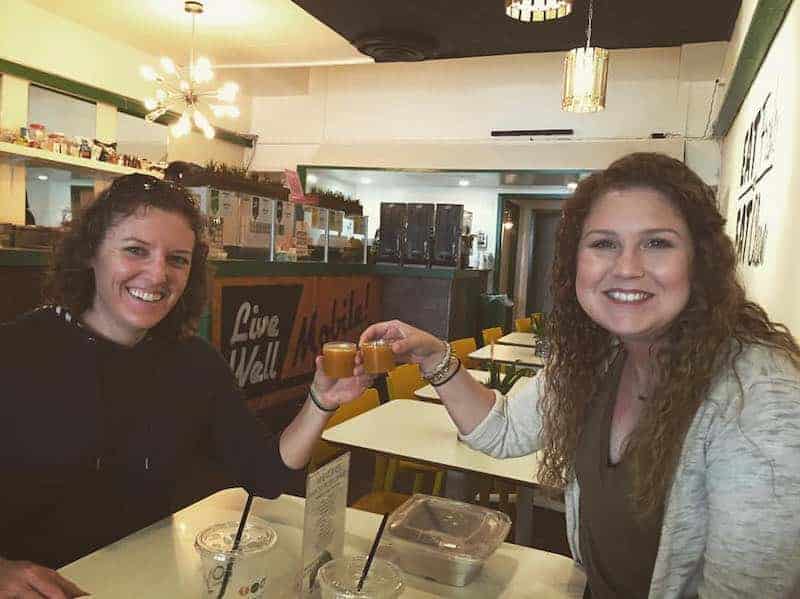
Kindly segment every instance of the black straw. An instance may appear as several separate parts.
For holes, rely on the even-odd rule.
[[[374,540],[357,586],[357,591],[361,591],[365,580],[374,557],[386,524],[389,515],[387,512],[383,517]]]
[[[238,549],[246,522],[248,517],[252,502],[253,496],[252,494],[248,493],[248,495],[234,541],[231,550],[231,554]],[[233,555],[231,555],[226,567],[219,594],[218,593],[217,599],[222,599],[227,588],[232,571],[233,565]]]

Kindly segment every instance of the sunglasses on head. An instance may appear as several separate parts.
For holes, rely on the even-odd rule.
[[[135,195],[153,193],[160,193],[179,194],[189,205],[196,206],[196,202],[192,196],[184,187],[171,181],[159,179],[153,176],[139,173],[134,173],[114,179],[110,187],[110,194],[115,195],[123,194],[131,196]]]

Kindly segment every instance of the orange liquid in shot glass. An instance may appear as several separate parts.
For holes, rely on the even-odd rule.
[[[345,342],[329,342],[324,344],[323,349],[323,369],[326,375],[333,378],[345,378],[352,377],[355,366],[355,361],[357,349],[355,343]]]
[[[367,342],[362,343],[360,348],[362,353],[365,371],[370,374],[386,373],[394,367],[394,356],[390,344],[382,340]]]

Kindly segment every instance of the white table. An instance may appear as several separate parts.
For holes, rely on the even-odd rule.
[[[534,347],[537,339],[535,334],[527,332],[512,332],[501,337],[496,342],[500,344],[528,347]]]
[[[538,368],[543,367],[545,363],[542,357],[535,355],[532,347],[526,347],[511,345],[495,344],[493,358],[495,362],[506,364],[512,364],[519,362],[519,366],[525,367]],[[468,357],[484,362],[488,362],[491,358],[491,345],[486,345],[470,353]]]
[[[435,388],[429,384],[419,389],[414,392],[415,397],[421,400],[439,402],[440,398]],[[468,373],[479,382],[484,383],[488,382],[490,376],[488,371],[484,370],[468,369]],[[519,388],[530,380],[530,377],[521,377],[513,386],[509,392],[510,395],[516,392]]]
[[[517,499],[517,542],[530,543],[532,523],[533,490],[539,483],[535,477],[539,467],[539,452],[518,458],[498,459],[472,449],[457,438],[457,430],[443,405],[415,400],[394,400],[324,431],[322,437],[326,441],[351,448],[365,449],[373,452],[424,463],[452,470],[494,477],[521,486]]]
[[[117,542],[61,568],[59,572],[99,599],[139,599],[143,597],[181,599],[195,599],[201,596],[200,562],[193,545],[197,532],[214,523],[239,520],[246,496],[242,489],[228,489],[215,494]],[[585,584],[585,576],[571,560],[563,556],[512,544],[504,543],[487,561],[481,573],[471,584],[461,589],[406,575],[403,599],[446,597],[478,599],[523,597],[562,598],[581,598]],[[273,598],[296,597],[295,584],[301,560],[304,499],[285,495],[275,500],[253,499],[251,517],[264,519],[278,532],[278,542],[268,555],[270,584],[266,596]],[[348,508],[346,524],[345,554],[367,553],[380,521],[377,515]]]

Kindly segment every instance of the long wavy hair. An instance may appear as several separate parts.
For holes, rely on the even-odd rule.
[[[574,477],[576,448],[589,406],[600,385],[601,374],[620,346],[617,339],[590,319],[578,302],[575,288],[578,248],[585,220],[596,200],[610,191],[646,187],[667,196],[688,225],[694,248],[688,304],[669,326],[652,355],[656,386],[625,449],[625,459],[631,460],[633,476],[632,500],[638,514],[645,516],[661,510],[679,458],[684,437],[718,370],[741,352],[745,344],[756,343],[782,350],[795,365],[800,367],[800,349],[785,327],[770,320],[761,306],[747,300],[736,275],[736,257],[733,245],[724,230],[724,220],[717,207],[714,191],[683,163],[660,153],[635,153],[615,161],[610,167],[581,181],[571,198],[566,202],[557,236],[551,288],[554,305],[547,332],[552,344],[543,397],[538,406],[543,420],[543,458],[539,475],[543,483],[561,488]]]
[[[187,285],[180,299],[166,317],[148,332],[155,337],[177,339],[195,334],[206,303],[207,291],[206,263],[208,247],[204,237],[204,219],[189,192],[177,184],[141,174],[132,174],[117,179],[75,218],[55,249],[44,288],[44,301],[62,306],[78,317],[91,307],[95,297],[95,276],[90,264],[109,229],[138,211],[153,208],[180,215],[185,219],[195,236],[190,269]]]

